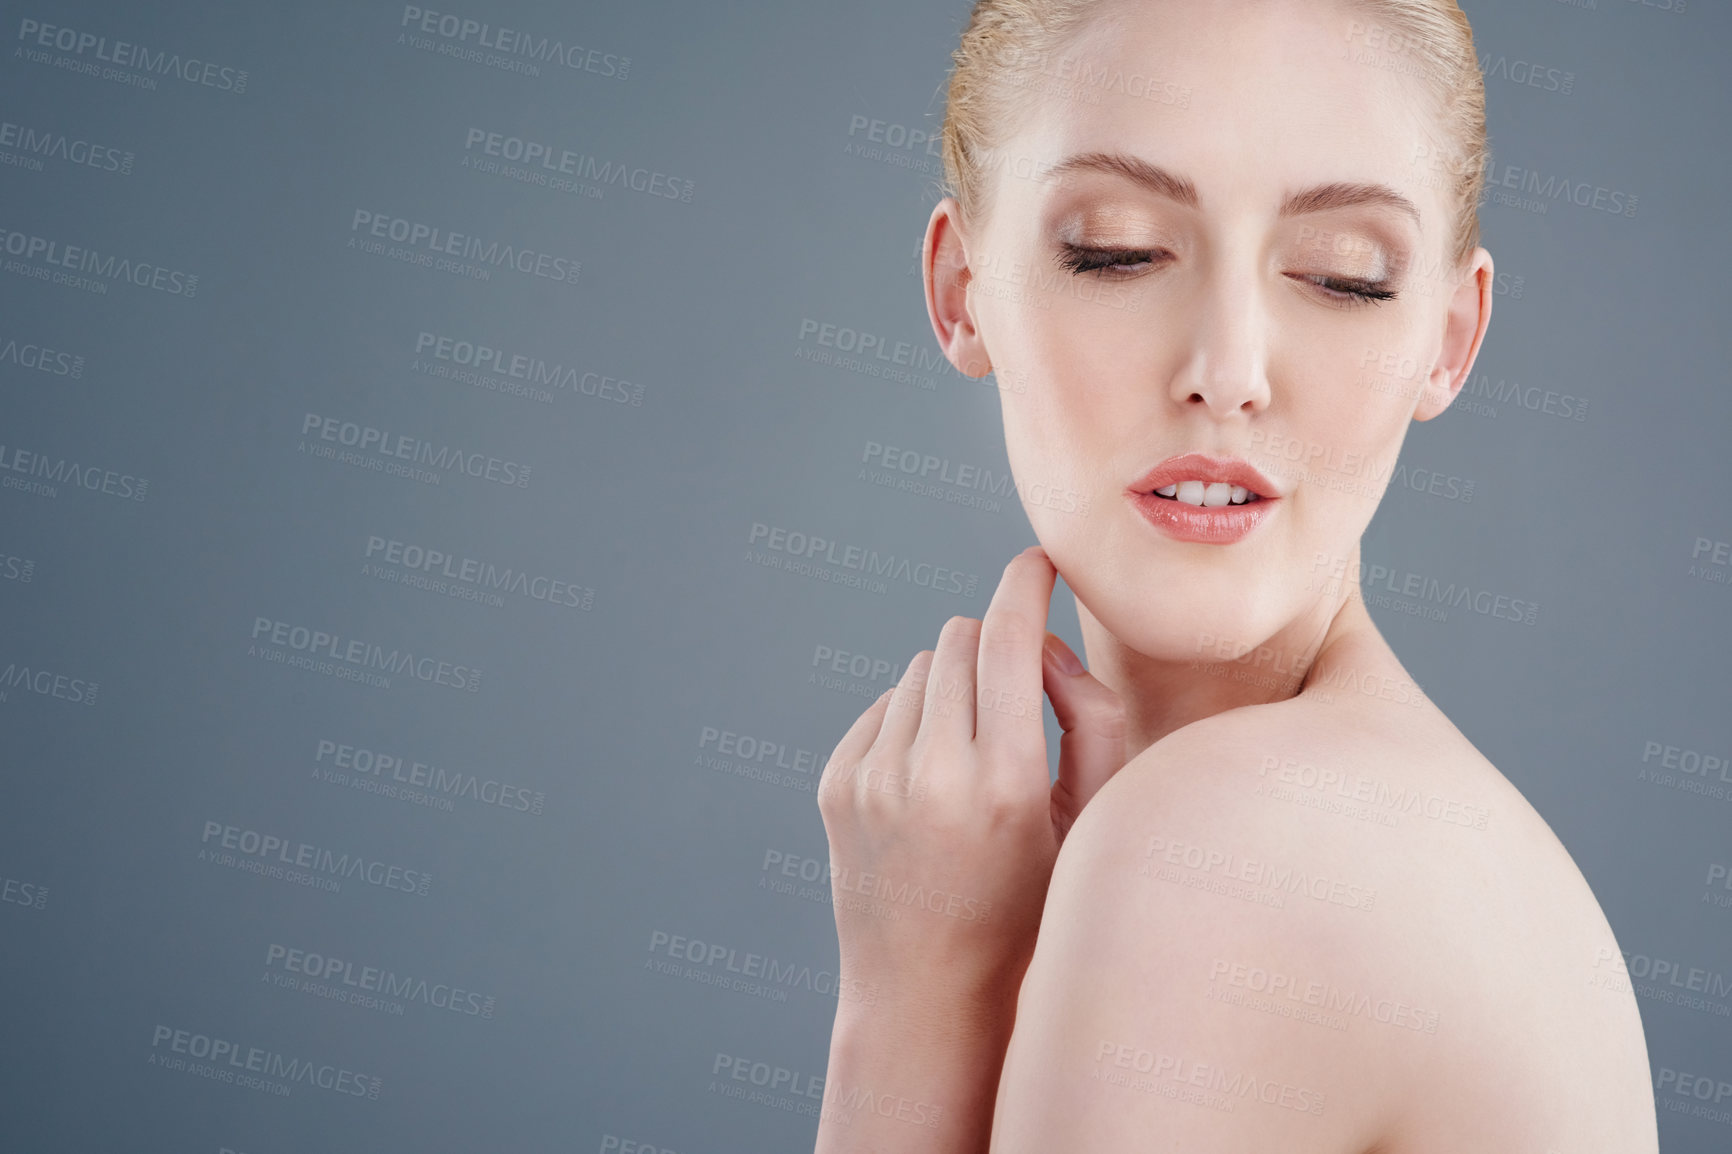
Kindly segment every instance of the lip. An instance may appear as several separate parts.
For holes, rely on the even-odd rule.
[[[1190,479],[1200,480],[1206,483],[1221,482],[1246,488],[1267,500],[1279,497],[1277,484],[1245,461],[1235,458],[1221,458],[1193,452],[1173,457],[1152,468],[1129,486],[1131,493],[1151,493],[1156,489]]]
[[[1173,539],[1206,544],[1230,544],[1244,538],[1266,519],[1280,500],[1275,483],[1246,461],[1234,458],[1220,458],[1198,453],[1186,453],[1166,460],[1136,479],[1126,490],[1126,496],[1149,523]],[[1208,483],[1221,482],[1239,486],[1259,495],[1260,499],[1241,505],[1203,507],[1155,496],[1153,490],[1186,480],[1199,480]]]

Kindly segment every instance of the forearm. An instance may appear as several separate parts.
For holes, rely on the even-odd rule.
[[[815,1154],[983,1154],[988,1150],[997,1085],[1014,1017],[1014,1001],[970,1007],[965,1013],[938,1001],[920,1005],[842,1005],[838,1010],[831,1042]]]

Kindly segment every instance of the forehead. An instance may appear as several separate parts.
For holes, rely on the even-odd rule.
[[[1431,64],[1394,30],[1347,3],[1321,0],[1110,0],[1052,54],[1020,62],[1018,82],[1031,92],[1032,104],[1014,135],[1003,142],[1009,172],[1019,157],[1037,167],[1083,151],[1123,152],[1138,156],[1194,183],[1204,210],[1274,202],[1300,188],[1340,181],[1389,183],[1420,205],[1428,236],[1440,232],[1446,206],[1424,158],[1440,150],[1435,99],[1424,76]]]

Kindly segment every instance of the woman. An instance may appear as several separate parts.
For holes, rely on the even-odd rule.
[[[1531,1154],[1658,1150],[1645,1040],[1612,931],[1577,867],[1534,809],[1414,686],[1358,599],[1359,545],[1410,422],[1438,416],[1467,380],[1491,317],[1493,270],[1475,221],[1485,153],[1483,91],[1469,28],[1453,0],[980,0],[956,53],[943,134],[949,192],[930,217],[924,253],[928,310],[940,344],[958,369],[1027,383],[1000,394],[1009,458],[1040,544],[1010,561],[982,621],[955,617],[839,742],[820,782],[844,977],[862,994],[837,1010],[817,1151],[1281,1151],[1285,1154]],[[1044,625],[1056,573],[1074,590],[1091,672]],[[1040,704],[1045,692],[1064,731],[1057,783],[1048,777]],[[1076,490],[1086,515],[1027,499],[1036,486]],[[897,918],[868,898],[898,894]]]

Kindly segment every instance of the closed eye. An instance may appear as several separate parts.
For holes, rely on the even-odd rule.
[[[1092,274],[1109,279],[1131,276],[1171,260],[1173,254],[1161,249],[1101,248],[1062,243],[1055,259],[1060,266],[1077,275]]]
[[[1309,274],[1287,274],[1293,279],[1313,286],[1323,298],[1342,307],[1355,307],[1395,299],[1398,295],[1398,291],[1389,287],[1387,282],[1374,281]]]

